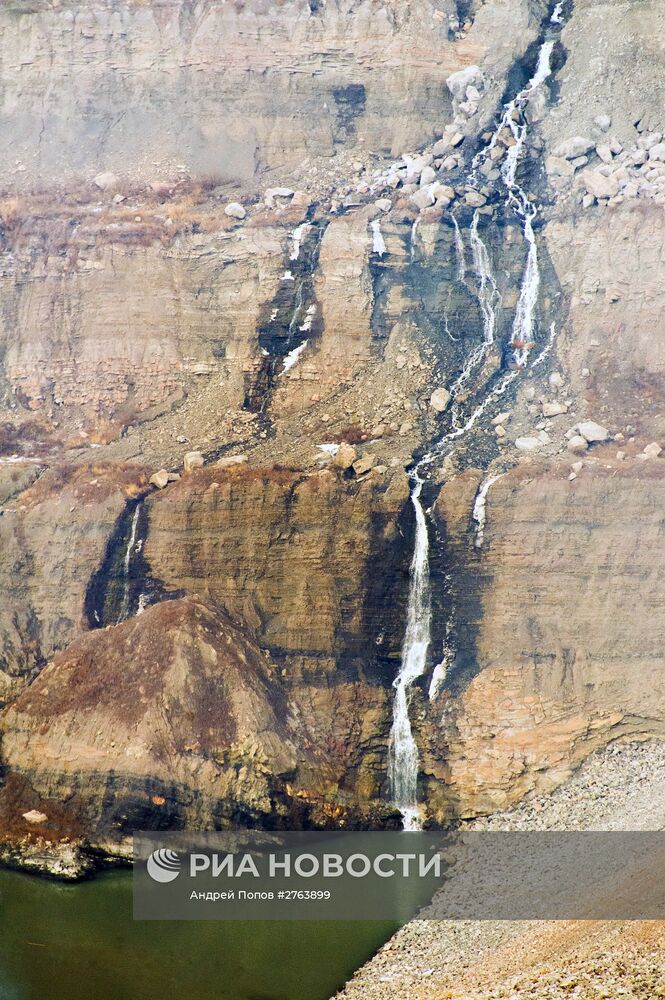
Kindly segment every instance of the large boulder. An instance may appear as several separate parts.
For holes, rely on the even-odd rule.
[[[558,144],[553,150],[554,156],[563,158],[569,160],[585,155],[593,150],[595,145],[593,140],[580,136],[576,136],[565,140]]]
[[[468,87],[473,86],[481,93],[484,88],[484,80],[483,73],[477,65],[470,65],[463,69],[450,75],[446,81],[449,90],[454,99],[459,100],[464,100],[466,93]]]
[[[582,436],[587,442],[592,443],[603,442],[608,440],[610,436],[609,431],[604,427],[594,421],[584,421],[577,424],[575,428],[578,434]]]
[[[583,182],[589,194],[598,199],[608,199],[615,196],[618,192],[619,188],[619,184],[617,178],[613,175],[606,176],[597,170],[585,170],[582,176]]]
[[[449,404],[451,396],[449,391],[443,387],[439,387],[432,392],[429,403],[430,408],[431,408],[437,412],[444,412]]]

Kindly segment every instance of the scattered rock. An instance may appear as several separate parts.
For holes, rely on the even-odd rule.
[[[649,459],[653,458],[657,458],[661,453],[663,449],[661,447],[657,442],[652,442],[646,446],[643,450],[643,454]]]
[[[429,165],[424,167],[421,174],[420,179],[420,183],[421,187],[431,184],[435,181],[436,177],[436,171]]]
[[[544,402],[542,408],[543,416],[548,418],[555,417],[559,415],[567,413],[568,407],[563,403],[556,401],[551,402]]]
[[[377,462],[377,457],[372,454],[366,454],[354,462],[352,467],[357,477],[367,473],[373,468],[374,468]]]
[[[202,467],[204,464],[204,459],[203,454],[199,451],[192,451],[185,453],[183,463],[184,471],[189,472],[196,468]]]
[[[520,437],[515,440],[515,447],[519,450],[526,452],[533,452],[542,448],[544,442],[541,441],[539,437],[531,437],[528,436],[524,437]]]
[[[45,823],[48,819],[48,815],[36,809],[32,809],[27,812],[22,814],[22,818],[28,822],[34,824],[40,824]]]
[[[586,439],[580,435],[573,435],[568,441],[567,446],[568,450],[576,454],[580,454],[584,452],[588,449],[588,443]]]
[[[599,170],[585,170],[582,176],[584,184],[588,193],[598,199],[608,199],[616,195],[619,189],[619,183],[615,175],[605,176]]]
[[[576,136],[560,143],[553,151],[555,156],[563,158],[567,160],[571,160],[579,156],[585,155],[594,149],[594,142],[587,138],[580,136]]]
[[[649,151],[649,161],[665,162],[665,143],[661,142],[653,146]]]
[[[114,173],[107,171],[108,172],[103,172],[95,176],[94,181],[95,186],[104,191],[111,189],[119,183],[119,179]]]
[[[575,473],[579,473],[582,469],[584,465],[585,464],[581,461],[577,461],[573,463],[572,462],[571,468]]]
[[[558,372],[552,372],[549,377],[549,383],[551,387],[559,388],[564,385],[564,380],[562,375]]]
[[[611,117],[605,114],[601,114],[594,119],[595,125],[603,132],[608,132],[611,125]]]
[[[547,156],[545,165],[548,176],[554,177],[559,176],[563,177],[572,176],[575,172],[575,168],[570,161],[562,157]]]
[[[150,478],[149,483],[159,489],[163,489],[169,484],[169,474],[167,470],[162,469],[154,473]]]
[[[584,421],[576,425],[574,429],[581,436],[589,443],[604,442],[610,437],[609,431],[604,427],[593,421]]]
[[[339,447],[333,459],[333,464],[340,469],[345,470],[352,467],[357,458],[357,453],[355,448],[346,442],[342,442]]]
[[[432,392],[429,403],[429,406],[437,412],[444,412],[448,405],[451,397],[449,392],[443,387],[439,387]]]
[[[427,185],[412,194],[410,200],[421,211],[434,203],[434,197],[432,191],[433,185]]]
[[[464,200],[466,204],[471,207],[478,208],[486,204],[487,198],[479,192],[473,189],[466,191]]]
[[[296,192],[286,187],[274,187],[266,190],[264,197],[265,205],[271,208],[275,207],[275,199],[280,198],[291,199]],[[245,213],[243,211],[243,216],[234,216],[239,218],[243,218]],[[226,213],[230,214],[227,209],[231,206],[227,206]]]
[[[448,88],[454,99],[459,100],[463,100],[466,95],[468,87],[474,86],[479,94],[484,88],[484,79],[481,69],[476,65],[470,65],[461,70],[454,73],[449,76],[446,81]]]
[[[239,455],[224,456],[215,463],[215,467],[224,469],[246,464],[248,461],[248,456],[243,454],[237,454]]]
[[[225,214],[230,217],[241,220],[246,217],[246,210],[239,202],[232,202],[227,204],[224,210]]]
[[[612,163],[613,159],[613,155],[609,144],[600,144],[596,146],[596,153],[601,160],[605,163],[608,164]]]
[[[507,423],[510,419],[511,415],[509,411],[503,411],[495,416],[491,421],[494,426],[498,426]]]
[[[391,200],[387,198],[378,199],[374,204],[377,208],[384,213],[390,211],[392,204]]]

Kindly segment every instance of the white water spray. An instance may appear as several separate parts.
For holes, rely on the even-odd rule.
[[[479,215],[477,209],[473,217],[470,234],[474,270],[478,281],[478,298],[483,318],[483,325],[484,343],[489,346],[494,342],[496,327],[496,311],[502,301],[492,270],[488,251],[478,231]]]
[[[290,254],[290,260],[295,262],[299,258],[302,239],[307,224],[303,223],[295,229],[293,231],[290,235],[291,240],[293,245]]]
[[[514,348],[513,356],[518,367],[524,367],[533,346],[534,321],[540,283],[540,276],[537,245],[532,224],[539,210],[516,180],[516,174],[522,153],[528,127],[522,119],[530,98],[535,92],[551,75],[551,57],[555,42],[551,38],[545,40],[541,48],[535,73],[525,88],[510,102],[505,106],[504,115],[492,140],[493,144],[502,130],[509,129],[515,142],[508,150],[501,171],[501,176],[507,191],[508,204],[522,221],[524,236],[528,245],[526,263],[522,279],[520,294],[513,324],[511,343]]]
[[[482,484],[476,496],[473,508],[472,516],[476,524],[476,530],[475,547],[480,548],[483,544],[486,519],[486,507],[488,494],[491,486],[504,476],[506,473],[498,473],[488,477]]]
[[[130,609],[130,601],[131,587],[130,572],[132,556],[137,549],[137,535],[141,504],[139,503],[135,508],[131,523],[130,532],[123,560],[123,595],[119,617],[116,624],[119,624],[127,619]]]
[[[411,499],[415,512],[416,527],[414,550],[411,564],[407,624],[403,646],[400,670],[394,682],[393,722],[389,747],[389,777],[394,803],[402,812],[404,830],[418,830],[421,826],[417,800],[417,784],[419,757],[409,718],[409,707],[412,684],[425,672],[431,632],[431,602],[429,572],[429,541],[425,514],[420,498],[423,481],[415,472]]]
[[[560,0],[562,1],[557,3],[554,9],[550,19],[550,23],[557,25],[559,25],[563,23],[562,11],[564,6],[565,0]]]
[[[372,251],[382,257],[387,251],[385,242],[381,232],[379,220],[373,220],[370,222],[370,226],[373,236],[373,240]]]
[[[457,278],[459,282],[464,282],[466,274],[466,256],[464,243],[460,229],[455,215],[452,212],[450,213],[454,228],[457,265]]]

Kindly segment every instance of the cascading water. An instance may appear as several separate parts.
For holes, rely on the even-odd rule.
[[[455,236],[455,244],[457,263],[457,278],[459,282],[464,282],[466,274],[466,258],[464,242],[457,219],[451,211],[451,217],[453,224]]]
[[[141,503],[137,504],[133,514],[126,548],[123,560],[123,592],[119,615],[117,621],[118,625],[128,618],[130,610],[131,592],[131,566],[132,558],[137,548],[137,536],[140,513],[141,513]]]
[[[476,530],[475,547],[480,548],[483,544],[486,519],[486,509],[487,497],[491,486],[504,476],[506,473],[498,473],[488,477],[482,484],[476,496],[472,513],[473,518],[476,523]]]
[[[424,469],[447,453],[450,444],[467,433],[491,404],[504,394],[527,362],[532,343],[540,280],[537,246],[533,226],[537,208],[516,180],[517,169],[528,129],[523,114],[530,98],[552,73],[551,60],[555,39],[547,36],[540,49],[536,70],[526,87],[508,104],[488,146],[477,155],[472,164],[472,178],[505,129],[510,130],[515,143],[508,149],[500,175],[507,192],[506,202],[522,222],[527,254],[511,336],[515,369],[505,373],[463,422],[460,418],[456,397],[494,340],[496,329],[496,312],[500,299],[487,250],[478,232],[478,211],[474,215],[470,232],[474,269],[478,282],[478,296],[483,318],[483,342],[468,357],[458,378],[451,388],[452,429],[412,469],[411,502],[414,508],[416,525],[413,557],[411,562],[406,631],[402,648],[400,669],[394,682],[393,719],[389,745],[389,780],[392,799],[401,812],[404,830],[419,830],[422,824],[417,795],[419,756],[409,717],[409,708],[413,684],[425,673],[431,640],[431,620],[432,616],[427,522],[421,499]],[[476,499],[474,514],[478,528],[475,544],[482,545],[487,491],[499,476],[492,476],[484,483]],[[449,655],[445,650],[439,671],[430,686],[430,696],[437,692],[444,681]],[[459,261],[464,262],[464,245],[457,221],[453,216],[458,258],[458,279],[464,278]],[[563,2],[556,5],[550,19],[555,31],[563,24]],[[554,326],[544,354],[552,346]]]
[[[380,223],[378,219],[370,221],[370,226],[372,233],[373,240],[372,247],[372,252],[377,254],[379,257],[383,257],[386,252],[386,246],[380,227]]]
[[[488,146],[477,155],[472,165],[472,176],[496,145],[502,132],[509,130],[514,141],[508,149],[501,170],[501,177],[507,193],[507,203],[522,223],[524,237],[527,244],[527,257],[512,329],[511,341],[514,361],[519,369],[526,365],[530,351],[533,347],[534,320],[540,282],[540,276],[537,245],[533,225],[538,210],[525,191],[517,182],[516,175],[527,133],[527,125],[524,114],[530,99],[552,73],[551,60],[556,38],[546,37],[541,46],[535,72],[525,88],[518,93],[515,98],[504,106],[504,112]],[[562,13],[563,4],[558,4],[549,21],[558,29],[563,22]]]
[[[402,813],[404,830],[419,830],[421,824],[417,801],[417,784],[419,757],[409,718],[409,707],[412,684],[424,673],[431,636],[431,607],[429,561],[429,541],[426,517],[420,497],[424,480],[415,472],[414,487],[411,493],[411,501],[414,508],[416,525],[414,550],[411,564],[407,624],[402,651],[400,672],[394,682],[393,720],[389,749],[389,777],[393,800]]]

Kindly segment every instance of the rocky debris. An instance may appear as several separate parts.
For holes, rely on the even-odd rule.
[[[655,459],[661,454],[663,450],[661,446],[656,442],[652,442],[646,446],[643,450],[643,455],[648,459]]]
[[[567,160],[571,160],[584,155],[594,150],[595,146],[594,142],[587,138],[580,136],[576,136],[560,143],[554,150],[554,156]]]
[[[595,443],[607,441],[610,436],[609,430],[601,425],[593,421],[583,421],[575,425],[573,429],[589,443]]]
[[[429,406],[438,413],[444,412],[448,406],[451,398],[450,392],[443,387],[439,387],[433,391],[430,397]]]
[[[31,824],[42,824],[48,821],[48,815],[36,809],[32,809],[22,814],[22,818]]]
[[[264,196],[264,202],[267,207],[271,208],[275,207],[277,199],[292,199],[295,193],[292,189],[285,187],[274,187],[266,190]],[[227,206],[226,211],[229,215],[228,208],[232,206]],[[238,218],[243,218],[244,216],[234,216]]]
[[[521,451],[528,452],[533,452],[541,450],[543,446],[543,442],[540,437],[525,436],[516,438],[514,443],[516,448]]]
[[[345,470],[352,467],[357,458],[357,454],[356,450],[352,445],[342,442],[336,452],[333,459],[333,464],[340,469]]]
[[[553,177],[572,177],[575,172],[575,168],[573,164],[565,158],[553,156],[547,156],[545,166],[548,176]]]
[[[459,71],[450,75],[446,80],[446,84],[453,98],[458,101],[463,100],[468,96],[467,93],[468,88],[473,87],[478,95],[484,90],[484,77],[482,72],[477,65],[470,65]]]
[[[225,206],[224,213],[228,216],[242,221],[246,216],[247,212],[243,205],[237,202],[231,202]]]
[[[244,454],[239,454],[235,455],[231,455],[222,457],[214,463],[214,467],[224,469],[242,466],[248,464],[248,456]]]
[[[365,454],[354,462],[352,467],[356,476],[362,476],[377,466],[377,457],[373,454]]]
[[[159,489],[164,489],[168,484],[170,480],[169,477],[169,471],[162,469],[152,475],[149,480],[149,483]]]
[[[564,403],[556,401],[549,402],[547,401],[542,404],[542,412],[544,417],[551,418],[568,412],[568,406]]]
[[[611,126],[611,118],[608,114],[604,114],[597,116],[594,120],[594,124],[603,132],[608,132]]]
[[[519,1000],[552,1000],[567,996],[647,999],[658,995],[662,957],[662,933],[658,924],[634,922],[533,922],[500,920],[464,921],[446,920],[436,898],[421,918],[405,924],[364,967],[359,970],[337,996],[337,1000],[387,1000],[391,997],[448,997],[493,1000],[510,997]],[[501,811],[463,825],[464,831],[622,831],[661,830],[665,824],[665,743],[652,741],[614,744],[591,755],[569,781],[549,793],[533,796],[514,809]],[[638,947],[641,933],[645,942]]]
[[[606,176],[599,171],[590,169],[584,172],[582,176],[582,181],[588,194],[599,200],[602,199],[610,199],[618,193],[619,189],[619,183],[617,178],[613,175]]]
[[[564,384],[564,378],[559,372],[555,371],[550,374],[548,380],[550,385],[554,388],[561,388]]]
[[[576,434],[568,439],[567,446],[568,450],[575,454],[583,453],[588,449],[589,444],[585,437]]]
[[[465,194],[464,199],[467,205],[471,207],[478,208],[486,204],[487,200],[486,196],[480,192],[470,188]]]
[[[183,460],[183,467],[185,472],[190,472],[197,468],[204,467],[204,455],[199,451],[190,451],[185,454]]]
[[[109,190],[115,187],[119,182],[118,178],[112,171],[106,171],[96,175],[93,182],[96,187],[103,191]]]

